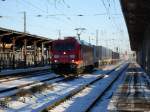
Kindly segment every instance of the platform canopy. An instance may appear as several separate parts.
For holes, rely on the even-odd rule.
[[[131,49],[137,51],[140,47],[142,43],[144,36],[145,31],[148,26],[150,22],[150,0],[120,0],[121,5],[122,9],[124,15],[128,30],[130,39]]]
[[[5,43],[7,44],[11,44],[14,37],[16,40],[16,45],[23,45],[23,40],[26,39],[27,41],[27,45],[32,45],[34,41],[37,41],[37,45],[39,45],[43,42],[47,43],[52,41],[53,40],[45,37],[40,36],[27,33],[17,31],[3,28],[0,28],[0,41]]]

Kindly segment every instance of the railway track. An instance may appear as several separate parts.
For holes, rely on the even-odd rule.
[[[16,89],[25,87],[33,85],[37,83],[38,82],[44,82],[48,81],[62,77],[60,76],[55,76],[57,77],[52,77],[47,79],[36,81],[35,81],[31,83],[24,84],[13,87],[7,89],[1,90],[0,89],[0,93],[6,92]]]
[[[120,73],[115,74],[118,76],[114,77],[114,79],[110,81],[106,87],[104,88],[102,92],[100,92],[100,93],[91,103],[88,107],[88,108],[85,109],[85,112],[91,112],[91,111],[102,98],[105,94],[108,90],[109,92],[109,89],[114,85],[112,84],[116,84],[115,83],[121,76],[126,70],[129,64],[127,64],[123,69],[118,72]]]
[[[49,71],[49,68],[43,69],[42,71],[39,67],[39,70],[35,70],[31,71],[33,70],[29,71],[28,70],[24,71],[21,71],[21,70],[18,72],[13,72],[13,70],[11,74],[11,72],[9,73],[10,72],[6,73],[8,72],[4,73],[2,72],[0,75],[0,79],[5,77],[5,78],[14,76],[18,77],[16,76],[23,76],[24,74],[29,75],[27,74],[32,74],[36,73],[41,72]]]
[[[103,79],[103,78],[108,76],[108,74],[110,74],[115,71],[118,70],[119,73],[118,74],[115,78],[114,76],[114,79],[111,81],[109,83],[105,88],[102,93],[98,95],[86,109],[83,110],[87,112],[88,112],[93,105],[95,105],[95,104],[100,97],[106,92],[111,85],[111,84],[115,82],[119,76],[119,74],[120,74],[127,68],[128,64],[125,64],[127,65],[121,67],[121,68],[120,70],[117,66],[117,68],[113,70],[108,72],[107,75],[104,74],[98,77],[94,80],[85,85],[82,86],[70,92],[69,94],[58,100],[52,104],[47,108],[50,112],[51,110],[52,112],[53,108],[58,108],[56,107],[64,103],[65,102],[69,101],[71,99],[78,94],[81,94],[79,93],[85,90],[85,89],[90,87],[94,84]],[[80,110],[76,110],[76,109],[73,111],[78,111]],[[79,101],[78,103],[80,103]]]
[[[68,77],[65,77],[65,78],[61,76],[52,76],[54,77],[47,78],[43,80],[41,80],[35,81],[31,83],[21,84],[17,86],[8,88],[6,89],[0,89],[0,94],[0,98],[4,96],[2,95],[1,94],[8,92],[10,92],[16,90],[16,91],[12,93],[14,94],[8,94],[11,95],[15,94],[20,91],[24,88],[26,88],[30,89],[27,87],[32,86],[30,87],[35,86],[39,84],[41,85],[42,82],[42,84],[46,83],[50,83],[48,84],[52,83],[56,83],[61,82],[65,81],[64,82],[72,80],[73,80],[76,78],[70,77],[72,78]],[[42,73],[40,72],[36,72],[36,73],[27,75],[26,76],[22,76],[21,78],[20,74],[18,78],[18,76],[13,78],[9,77],[5,78],[7,79],[0,80],[0,83],[12,81],[23,79],[28,78],[28,79],[33,78],[35,78],[41,76],[48,75],[46,74],[50,72],[46,72]],[[39,74],[35,74],[38,73],[41,73]],[[80,77],[77,77],[76,80],[78,78]]]
[[[15,80],[19,80],[25,78],[35,77],[45,75],[52,72],[48,71],[39,71],[41,72],[37,71],[39,72],[30,73],[23,75],[25,74],[21,74],[16,76],[17,75],[13,76],[13,75],[2,77],[0,79],[0,83],[11,81]]]
[[[92,83],[91,81],[95,80],[93,79],[102,78],[106,76],[104,74],[100,76],[98,73],[97,75],[95,74],[97,71],[92,75],[91,73],[90,77],[92,77],[94,78],[89,80],[85,79],[87,78],[83,79],[83,77],[87,77],[88,78],[89,76],[83,76],[76,78],[70,80],[70,79],[63,78],[65,79],[63,79],[59,77],[55,79],[56,78],[50,79],[43,80],[45,81],[43,82],[37,82],[33,84],[29,85],[23,85],[19,87],[15,88],[11,88],[13,89],[11,90],[4,92],[4,94],[7,92],[9,92],[16,91],[12,94],[16,94],[19,90],[20,92],[23,88],[27,89],[26,88],[30,89],[28,88],[33,85],[33,86],[38,84],[39,83],[39,84],[44,83],[50,84],[51,86],[51,83],[54,87],[52,87],[57,90],[58,87],[55,87],[56,86],[63,84],[62,87],[64,87],[67,89],[59,90],[60,92],[62,91],[66,92],[65,91],[67,92],[64,94],[68,94],[70,93],[69,90],[70,92],[69,88],[72,89],[69,87],[67,88],[65,87],[66,83],[75,82],[77,81],[75,80],[82,80],[80,81],[84,84],[80,84],[79,82],[78,87],[79,85],[78,89],[83,88],[84,85],[86,88],[87,84],[86,86],[87,83]],[[51,92],[56,94],[58,94],[60,94],[56,92],[52,90],[52,92],[51,90],[49,91],[50,93],[41,93],[46,95],[43,96],[43,98],[41,98],[36,95],[36,99],[39,100],[41,100],[43,99],[44,102],[46,100],[49,100],[47,99],[51,100],[54,98],[50,99],[48,98],[51,98],[52,96],[51,97],[49,96],[50,94],[51,96]],[[34,108],[39,105],[36,100],[36,103],[30,106],[32,107],[29,108],[33,108],[30,110],[40,111],[45,108],[43,108],[40,110],[36,110],[37,109],[39,108],[36,108],[36,109]],[[23,111],[28,108],[22,108],[16,111]],[[107,71],[107,73],[114,71],[114,69],[110,71]],[[77,88],[75,85],[73,88]],[[84,80],[87,80],[86,83]],[[1,97],[3,95],[1,94],[0,94]],[[34,97],[34,93],[32,96]],[[59,95],[57,96],[61,97]],[[39,102],[43,102],[42,101],[41,101]],[[45,97],[47,98],[44,98]]]
[[[47,78],[43,80],[38,80],[31,83],[23,84],[17,85],[19,86],[11,87],[6,89],[2,89],[0,90],[0,94],[4,94],[2,93],[9,92],[15,90],[19,90],[14,93],[12,94],[14,94],[20,90],[24,88],[28,88],[28,86],[30,86],[34,85],[32,86],[37,85],[42,83],[45,84],[43,83],[48,83],[50,84],[49,80],[50,81],[52,82],[50,83],[56,83],[61,82],[65,81],[64,82],[72,80],[76,79],[74,78],[75,77],[65,77],[65,78],[62,76],[52,76],[54,77]],[[36,72],[36,73],[27,75],[28,76],[22,76],[21,78],[21,76],[13,78],[8,78],[1,80],[0,79],[0,83],[12,81],[23,79],[29,78],[27,79],[34,78],[41,76],[47,75],[51,72],[46,72],[42,73],[40,72]],[[80,77],[76,77],[76,78],[77,79],[78,78]],[[35,74],[38,73],[41,73],[39,74]],[[0,96],[1,99],[1,95]]]
[[[6,95],[8,96],[15,94],[20,91],[24,88],[26,88],[30,89],[30,87],[35,86],[39,84],[40,84],[40,85],[50,81],[53,82],[53,81],[51,80],[55,80],[54,82],[58,82],[62,80],[63,80],[65,79],[61,76],[54,75],[50,76],[51,72],[50,74],[48,73],[50,72],[46,72],[44,73],[37,74],[35,75],[36,74],[31,74],[26,76],[14,78],[6,80],[2,80],[1,83],[1,84],[5,83],[9,83],[13,81],[13,82],[19,80],[27,80],[27,82],[22,84],[17,84],[17,86],[14,86],[6,88],[0,88],[0,98],[5,97],[7,96],[5,95],[7,92],[8,94]],[[34,79],[37,78],[37,79],[30,82],[30,81],[28,83],[28,80],[31,80],[34,78]],[[41,75],[41,80],[40,78]],[[45,77],[47,78],[42,78]],[[47,76],[49,75],[49,77]]]

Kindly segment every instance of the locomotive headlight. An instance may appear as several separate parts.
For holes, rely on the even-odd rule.
[[[54,58],[59,58],[59,55],[54,55]]]
[[[69,55],[70,58],[75,58],[75,55]]]
[[[54,60],[55,63],[59,61],[55,60]]]

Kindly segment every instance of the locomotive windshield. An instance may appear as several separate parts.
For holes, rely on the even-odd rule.
[[[59,51],[72,50],[76,49],[75,48],[75,45],[72,43],[58,43],[54,45],[53,48],[54,50]]]

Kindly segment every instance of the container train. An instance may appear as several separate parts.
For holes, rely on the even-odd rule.
[[[72,72],[78,74],[84,71],[85,70],[91,70],[95,67],[99,66],[99,64],[104,64],[111,63],[111,62],[113,58],[118,59],[119,59],[119,53],[114,52],[111,50],[102,46],[95,46],[85,42],[77,39],[74,37],[67,37],[63,39],[54,40],[51,44],[51,69],[55,72]]]

